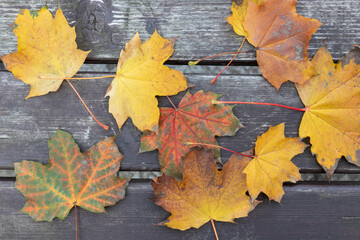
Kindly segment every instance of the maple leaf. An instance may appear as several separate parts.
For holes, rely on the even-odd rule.
[[[160,114],[157,106],[158,102],[155,96],[161,96],[174,95],[181,91],[187,89],[187,82],[183,74],[179,71],[171,69],[162,64],[171,56],[174,51],[172,41],[162,38],[156,30],[151,37],[142,45],[138,33],[127,43],[124,50],[122,50],[120,56],[115,77],[107,91],[106,96],[110,96],[109,105],[109,110],[113,115],[117,122],[119,129],[129,116],[135,125],[140,131],[149,130],[157,131],[159,118]]]
[[[305,112],[302,119],[299,130],[299,135],[301,138],[310,137],[311,147],[312,153],[317,155],[317,160],[326,172],[329,178],[333,173],[337,166],[339,160],[343,155],[350,162],[356,165],[360,166],[360,50],[357,46],[347,54],[336,64],[334,64],[330,53],[325,44],[317,52],[312,61],[318,74],[303,85],[296,85],[300,97],[305,106]]]
[[[89,52],[87,52],[77,49],[77,45],[75,41],[76,35],[74,27],[69,26],[60,8],[56,13],[55,19],[45,5],[44,7],[37,11],[30,12],[28,9],[22,10],[15,20],[15,27],[13,31],[18,38],[18,51],[14,53],[2,56],[1,58],[4,63],[6,68],[14,74],[15,78],[19,79],[31,86],[28,98],[47,94],[51,91],[57,91],[61,84],[64,78],[71,78],[79,69],[85,60]],[[45,79],[47,78],[59,78],[57,79]]]
[[[181,178],[181,160],[190,150],[193,147],[186,142],[198,142],[218,145],[215,136],[234,136],[242,125],[232,112],[232,107],[221,104],[213,104],[212,102],[222,96],[211,92],[204,92],[202,90],[192,95],[188,91],[179,104],[177,108],[160,108],[160,117],[158,133],[145,131],[141,139],[140,152],[151,151],[157,149],[159,150],[159,160],[162,171],[172,176]],[[214,149],[215,156],[220,162],[220,149]]]
[[[285,124],[282,123],[274,127],[270,127],[269,130],[257,138],[254,157],[246,167],[243,172],[246,174],[247,185],[250,196],[254,199],[262,192],[268,196],[270,200],[280,201],[284,193],[283,188],[283,182],[288,181],[295,182],[301,180],[301,176],[298,169],[291,161],[294,156],[303,152],[307,145],[302,142],[299,138],[286,138],[284,135]],[[235,155],[234,157],[242,159],[247,159],[246,157],[242,157]]]
[[[210,220],[233,222],[234,218],[238,218],[247,216],[249,211],[253,209],[257,203],[251,203],[249,196],[246,195],[246,176],[242,172],[248,162],[247,160],[240,161],[232,157],[223,167],[222,171],[218,171],[214,157],[213,152],[209,150],[194,150],[189,153],[183,162],[183,179],[180,183],[174,177],[164,174],[154,179],[151,183],[155,193],[154,202],[173,214],[168,219],[161,223],[169,227],[181,230],[185,230],[192,227],[198,228]]]
[[[246,36],[247,40],[256,48],[257,60],[263,76],[277,89],[285,82],[289,80],[293,82],[302,84],[316,73],[312,64],[308,59],[307,49],[311,37],[322,24],[318,20],[306,18],[301,16],[296,13],[296,0],[268,0],[259,5],[252,1],[244,2],[243,5],[232,7],[233,15],[228,18],[229,23],[232,24],[236,33]]]
[[[238,35],[243,36],[247,36],[247,32],[244,28],[243,24],[247,11],[248,4],[248,0],[243,0],[241,4],[239,5],[238,5],[234,2],[233,2],[231,7],[232,15],[226,18],[227,22],[232,25],[234,30]],[[249,0],[254,2],[258,5],[262,4],[265,0]]]
[[[119,178],[115,175],[119,169],[123,155],[119,152],[113,138],[108,137],[101,141],[85,152],[81,154],[79,148],[70,134],[60,130],[59,129],[49,141],[49,152],[50,158],[49,163],[45,166],[38,162],[24,161],[15,164],[16,181],[15,187],[23,193],[27,200],[25,205],[21,211],[28,214],[36,221],[51,221],[56,217],[64,219],[75,204],[83,208],[92,212],[105,212],[104,206],[113,205],[125,196],[125,189],[130,179]]]

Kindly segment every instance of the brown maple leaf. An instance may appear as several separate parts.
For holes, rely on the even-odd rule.
[[[233,15],[228,18],[228,22],[233,25],[235,31],[240,35],[244,35],[247,39],[256,49],[257,60],[263,76],[277,89],[285,82],[289,80],[293,82],[303,84],[316,73],[312,64],[308,59],[307,49],[311,37],[322,24],[317,20],[306,18],[301,16],[296,13],[296,0],[266,0],[260,5],[250,0],[243,2],[241,6],[232,6]]]
[[[174,177],[164,174],[159,177],[155,178],[152,182],[155,194],[154,202],[172,214],[168,219],[161,223],[169,227],[181,230],[185,230],[192,227],[198,228],[210,220],[229,222],[234,222],[234,218],[245,217],[256,206],[257,202],[252,203],[246,193],[246,176],[242,172],[248,162],[246,159],[241,161],[235,158],[230,158],[228,162],[224,165],[222,171],[218,171],[214,157],[213,152],[208,150],[194,150],[187,155],[183,162],[183,179],[180,183]]]

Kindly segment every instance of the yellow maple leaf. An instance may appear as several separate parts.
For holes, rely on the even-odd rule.
[[[174,95],[181,91],[187,89],[187,83],[183,74],[179,71],[171,69],[162,64],[171,56],[174,51],[172,41],[162,38],[156,30],[151,37],[142,45],[138,33],[126,44],[125,49],[121,51],[116,73],[116,76],[107,90],[106,96],[110,96],[109,105],[109,110],[113,115],[117,122],[119,129],[129,116],[137,128],[141,131],[148,130],[157,131],[160,113],[158,107],[158,102],[155,96],[161,96]]]
[[[250,196],[254,199],[262,192],[268,196],[270,200],[280,201],[284,193],[283,188],[283,182],[288,181],[295,182],[301,180],[301,176],[298,168],[290,161],[294,156],[303,152],[307,145],[298,138],[286,138],[284,135],[285,124],[282,123],[274,127],[270,127],[269,130],[257,138],[255,150],[255,157],[252,159],[243,172],[246,174],[247,184]]]
[[[224,165],[222,171],[218,171],[213,152],[208,150],[194,150],[187,155],[183,162],[183,179],[180,183],[173,177],[166,174],[161,175],[153,180],[152,184],[155,194],[154,202],[173,214],[161,224],[180,230],[185,230],[192,227],[198,228],[210,220],[229,222],[234,222],[234,218],[244,217],[255,207],[258,202],[251,202],[249,197],[246,194],[246,176],[242,172],[249,160],[245,159],[241,161],[233,157]]]
[[[311,147],[312,153],[317,155],[317,160],[324,169],[329,177],[333,174],[341,157],[345,156],[348,161],[359,166],[360,166],[360,48],[356,47],[346,55],[336,64],[334,64],[330,53],[325,44],[317,52],[312,61],[314,65],[317,75],[313,77],[303,85],[296,85],[300,97],[305,106],[305,112],[300,125],[299,134],[301,138],[310,137]]]
[[[64,78],[70,78],[77,72],[85,60],[89,52],[87,52],[77,49],[77,45],[75,41],[76,35],[74,27],[69,26],[60,8],[54,18],[45,5],[40,11],[29,11],[28,9],[22,10],[15,20],[15,27],[13,31],[18,38],[18,51],[14,53],[2,56],[1,58],[7,69],[13,73],[15,77],[30,85],[30,92],[27,98],[37,96],[44,95],[59,88]],[[59,78],[57,79],[45,79],[47,78]]]
[[[226,18],[227,22],[232,25],[234,30],[238,35],[243,36],[247,36],[248,34],[244,28],[243,24],[247,11],[248,4],[248,0],[243,0],[241,4],[239,5],[238,5],[234,2],[233,2],[231,7],[232,15]],[[258,5],[262,4],[265,0],[250,0],[252,1]]]

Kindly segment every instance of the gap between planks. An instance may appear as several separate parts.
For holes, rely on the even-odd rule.
[[[133,179],[141,179],[145,180],[148,179],[152,179],[161,175],[162,174],[158,171],[119,171],[118,174],[119,177],[127,178],[131,177]],[[360,184],[360,174],[336,174],[336,173],[331,176],[331,182],[338,182],[359,181]],[[315,181],[324,182],[328,181],[327,177],[325,173],[301,173],[302,178],[304,182]],[[1,170],[0,168],[0,179],[3,178],[15,178],[15,174],[14,170]]]

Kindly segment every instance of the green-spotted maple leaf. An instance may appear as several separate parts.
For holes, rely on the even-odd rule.
[[[157,149],[159,150],[159,160],[162,172],[175,177],[181,178],[181,160],[190,150],[195,145],[188,145],[187,142],[197,142],[218,145],[215,136],[233,136],[242,126],[238,119],[234,115],[232,111],[232,107],[221,104],[212,104],[220,95],[210,92],[205,92],[201,90],[192,96],[188,91],[179,104],[178,108],[160,108],[160,117],[158,135],[154,132],[148,131],[144,132],[141,141],[140,152],[151,151]],[[220,162],[220,149],[214,149],[215,156]]]
[[[101,141],[85,152],[81,154],[79,148],[70,134],[59,129],[48,142],[50,159],[47,165],[31,161],[23,161],[15,164],[16,181],[15,185],[17,189],[23,193],[26,198],[26,203],[21,211],[28,214],[36,221],[51,221],[56,217],[63,219],[67,216],[72,207],[78,206],[92,212],[105,212],[104,206],[114,205],[118,201],[124,198],[126,188],[130,179],[116,177],[116,173],[119,169],[123,156],[119,151],[114,141],[114,137],[108,137]]]

